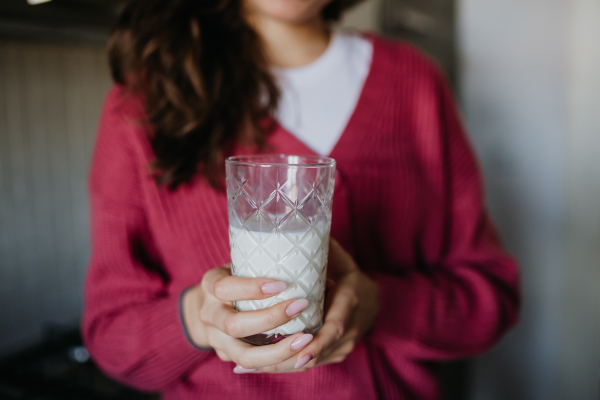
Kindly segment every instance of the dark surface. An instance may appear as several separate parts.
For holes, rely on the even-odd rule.
[[[13,400],[100,400],[106,399],[122,400],[158,400],[158,395],[143,394],[122,385],[105,376],[89,359],[86,352],[81,343],[81,339],[77,330],[62,332],[51,330],[47,334],[47,340],[42,344],[4,359],[0,361],[0,399]]]
[[[159,395],[141,393],[120,384],[104,375],[88,358],[77,330],[62,331],[52,328],[47,330],[46,341],[42,344],[0,360],[0,399],[13,400],[105,400],[159,400]],[[468,390],[469,361],[464,361],[445,364],[442,369],[443,387],[447,400],[460,400],[468,398]]]
[[[109,30],[117,16],[119,5],[124,2],[117,0],[54,0],[50,2],[37,5],[29,5],[26,0],[0,0],[0,39],[51,42],[57,42],[104,43]]]
[[[464,400],[470,398],[469,387],[469,379],[471,362],[467,360],[462,360],[444,364],[442,368],[442,385],[446,400]]]

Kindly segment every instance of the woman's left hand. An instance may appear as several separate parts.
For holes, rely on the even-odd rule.
[[[336,240],[330,239],[328,270],[329,291],[325,306],[326,312],[324,324],[311,343],[296,356],[281,363],[259,369],[254,373],[293,372],[303,371],[318,365],[342,362],[352,351],[359,340],[367,334],[374,324],[378,314],[380,304],[378,284],[360,270],[352,258],[341,246]]]

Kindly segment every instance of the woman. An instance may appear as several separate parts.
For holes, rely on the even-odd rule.
[[[93,254],[86,287],[86,307],[83,325],[84,340],[96,362],[111,376],[142,390],[161,391],[167,399],[278,399],[282,398],[389,399],[440,399],[439,362],[478,354],[492,346],[519,317],[518,273],[515,263],[501,250],[483,206],[477,169],[445,82],[434,66],[410,47],[369,36],[330,31],[329,23],[355,0],[137,0],[126,7],[110,39],[110,61],[116,84],[105,104],[94,155],[90,185],[92,208]],[[239,313],[232,310],[232,300],[262,299],[278,293],[286,286],[273,280],[230,277],[226,200],[223,190],[223,160],[227,155],[254,152],[330,155],[337,160],[336,184],[329,267],[331,281],[325,324],[316,336],[299,333],[271,346],[253,347],[238,338],[266,331],[287,322],[306,307],[305,302],[287,301],[266,310]]]

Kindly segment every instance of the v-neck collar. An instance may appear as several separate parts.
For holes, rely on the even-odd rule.
[[[341,143],[345,140],[352,128],[366,101],[368,97],[368,92],[373,88],[372,81],[375,79],[374,74],[374,70],[376,70],[379,59],[379,44],[377,38],[369,32],[363,36],[370,41],[373,47],[372,61],[366,78],[362,88],[357,102],[353,111],[336,143],[330,152],[326,156],[334,158]],[[285,129],[277,120],[275,120],[276,126],[275,131],[272,137],[276,141],[277,135],[282,135],[295,143],[294,148],[299,148],[303,154],[319,155],[317,152],[293,134]],[[301,154],[299,151],[295,151],[296,154]]]

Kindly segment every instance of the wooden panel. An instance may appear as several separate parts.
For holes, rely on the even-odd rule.
[[[5,353],[38,340],[45,324],[76,325],[81,311],[82,285],[89,253],[86,179],[100,108],[110,84],[103,47],[61,46],[0,42],[0,305],[0,353]]]

